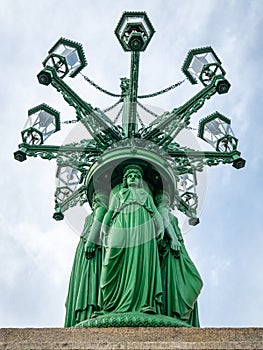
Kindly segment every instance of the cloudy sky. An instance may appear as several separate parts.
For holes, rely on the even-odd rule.
[[[52,88],[37,84],[36,74],[41,70],[43,60],[54,43],[62,36],[82,43],[86,54],[88,65],[83,72],[100,85],[113,92],[119,92],[119,77],[129,76],[129,54],[123,52],[113,32],[122,12],[126,10],[143,10],[147,12],[156,30],[148,49],[141,55],[139,94],[157,91],[183,79],[180,68],[189,49],[205,46],[212,46],[222,61],[232,88],[228,94],[214,97],[193,118],[193,123],[197,125],[199,119],[217,110],[231,119],[233,129],[239,140],[239,148],[247,162],[246,168],[239,170],[223,165],[209,169],[203,181],[205,188],[199,226],[185,232],[186,245],[203,278],[204,287],[199,299],[200,319],[202,327],[238,327],[263,326],[262,223],[262,160],[263,138],[262,108],[263,88],[262,80],[263,50],[262,44],[263,24],[263,2],[259,0],[184,0],[140,0],[128,1],[86,0],[42,1],[0,0],[1,52],[1,88],[0,92],[1,112],[1,165],[2,173],[0,182],[1,200],[0,225],[1,242],[0,249],[0,327],[62,327],[64,320],[64,305],[74,253],[79,237],[77,223],[68,221],[56,222],[52,219],[56,163],[32,158],[23,163],[15,162],[13,154],[21,140],[20,133],[26,120],[28,109],[44,102],[60,111],[62,120],[75,119],[74,112]],[[179,106],[201,89],[201,85],[194,86],[186,82],[184,86],[146,103],[169,110]],[[92,105],[104,108],[116,102],[90,87],[79,74],[75,79],[67,78],[67,83]],[[50,140],[50,144],[61,144],[73,128],[65,125],[64,129]],[[208,145],[201,144],[204,149],[211,150]]]

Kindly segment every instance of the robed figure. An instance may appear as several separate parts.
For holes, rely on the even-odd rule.
[[[109,209],[104,217],[102,228],[105,250],[102,266],[101,277],[101,307],[104,312],[132,312],[134,311],[152,313],[160,313],[162,302],[162,290],[160,266],[158,253],[157,240],[162,237],[164,228],[162,218],[155,205],[150,191],[146,188],[142,179],[142,170],[139,166],[131,165],[126,168],[124,172],[123,182],[120,190],[112,194],[109,205]]]
[[[200,327],[199,321],[197,302],[197,298],[201,291],[203,284],[202,280],[193,262],[187,252],[181,232],[178,224],[178,220],[170,211],[170,198],[168,193],[163,192],[161,195],[156,196],[157,207],[162,216],[165,228],[165,233],[163,239],[160,243],[159,248],[163,290],[163,300],[162,313],[168,316],[177,318],[194,327]]]
[[[163,191],[154,198],[152,192],[143,179],[143,171],[140,166],[132,164],[124,168],[122,183],[113,188],[108,199],[105,193],[96,192],[93,196],[93,213],[87,218],[81,239],[77,248],[73,265],[66,304],[66,316],[65,327],[75,326],[86,320],[108,315],[129,314],[151,315],[158,318],[164,315],[170,319],[180,320],[183,324],[195,327],[199,326],[197,299],[202,287],[202,280],[194,264],[187,253],[179,227],[177,218],[171,214],[170,209],[171,204],[169,194]]]
[[[100,239],[100,233],[102,220],[107,208],[106,206],[107,200],[103,193],[94,193],[93,197],[92,206],[93,211],[86,219],[83,231],[77,247],[72,268],[66,304],[66,308],[65,327],[73,327],[78,323],[91,317],[94,312],[98,310],[98,298],[100,282],[102,251]]]

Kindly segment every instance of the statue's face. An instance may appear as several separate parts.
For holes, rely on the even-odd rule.
[[[138,187],[139,183],[140,183],[141,177],[138,173],[134,172],[130,172],[127,176],[127,186],[130,187],[130,186],[134,187]]]

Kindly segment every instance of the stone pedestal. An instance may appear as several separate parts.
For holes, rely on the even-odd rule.
[[[263,349],[263,328],[207,328],[203,329],[171,328],[124,328],[95,328],[89,329],[39,328],[17,329],[13,328],[4,329],[0,329],[0,350],[52,350],[62,350],[103,349],[195,349]]]

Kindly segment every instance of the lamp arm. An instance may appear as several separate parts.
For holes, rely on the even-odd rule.
[[[31,145],[23,143],[18,146],[21,151],[27,156],[39,157],[50,160],[56,158],[60,159],[67,158],[75,158],[75,162],[79,165],[89,165],[89,158],[93,158],[98,157],[101,153],[100,149],[94,147],[88,146],[82,147],[84,146],[68,145],[63,146],[47,145]],[[81,160],[78,159],[81,157]]]
[[[76,116],[79,121],[84,125],[90,134],[102,149],[104,149],[114,142],[122,139],[122,133],[110,120],[103,112],[98,109],[93,107],[82,99],[57,75],[56,71],[53,67],[47,66],[40,72],[38,76],[42,73],[49,76],[49,82],[57,91],[61,93],[65,101],[76,110]]]
[[[236,150],[229,152],[201,151],[197,151],[189,149],[181,150],[171,150],[167,149],[166,151],[173,160],[176,170],[178,175],[195,171],[199,171],[199,172],[203,171],[204,166],[216,166],[220,164],[231,164],[236,168],[235,164],[243,158],[240,158],[241,153]]]
[[[217,87],[219,82],[225,81],[224,75],[218,75],[213,77],[211,83],[205,87],[184,104],[180,107],[175,109],[171,112],[166,112],[162,115],[155,119],[141,134],[143,138],[148,140],[153,141],[159,145],[164,146],[168,146],[179,133],[183,128],[187,127],[190,123],[190,118],[192,114],[196,112],[204,105],[205,101],[211,98],[217,91]],[[155,138],[160,136],[162,137],[157,140]]]
[[[61,202],[55,204],[55,209],[56,211],[60,211],[62,213],[66,211],[70,208],[75,206],[78,204],[82,205],[88,201],[87,193],[87,189],[86,185],[83,185],[80,187],[69,196]]]

